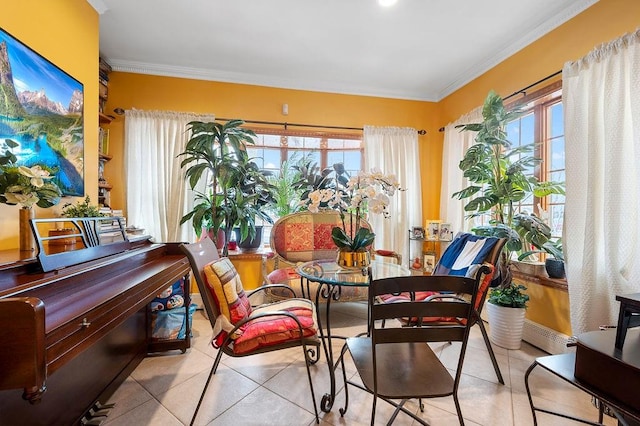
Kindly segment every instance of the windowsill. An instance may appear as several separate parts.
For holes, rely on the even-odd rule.
[[[566,278],[561,279],[549,278],[548,276],[534,275],[515,270],[515,268],[512,268],[512,274],[513,278],[522,280],[527,282],[549,287],[557,289],[564,291],[568,291],[568,287],[567,283]]]

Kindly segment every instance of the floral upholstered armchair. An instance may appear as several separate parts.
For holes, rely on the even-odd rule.
[[[339,212],[335,210],[325,210],[327,211],[312,212],[306,211],[295,213],[282,217],[275,223],[271,232],[270,245],[274,255],[274,270],[266,276],[269,283],[286,283],[292,286],[299,296],[303,296],[315,300],[316,283],[310,283],[309,294],[303,293],[300,278],[296,271],[297,265],[308,261],[337,258],[337,247],[331,237],[332,229],[342,224]],[[345,301],[356,300],[366,300],[367,295],[366,288],[351,287],[343,289],[341,300]],[[397,263],[401,263],[400,255],[392,251],[386,250],[374,250],[371,255],[392,259]],[[370,227],[369,223],[364,223],[365,227]],[[278,294],[272,294],[276,299]]]

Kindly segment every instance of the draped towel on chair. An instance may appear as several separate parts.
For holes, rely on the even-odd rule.
[[[125,160],[127,199],[127,216],[128,224],[144,228],[158,242],[179,241],[195,241],[195,234],[190,223],[180,226],[180,218],[192,209],[194,197],[184,177],[184,170],[179,166],[182,158],[177,156],[183,151],[190,136],[187,131],[187,123],[194,120],[213,121],[214,117],[209,115],[205,116],[179,112],[157,111],[127,110],[125,114]]]
[[[597,329],[601,324],[615,324],[619,307],[614,295],[640,292],[640,162],[640,30],[597,48],[579,61],[565,64],[563,71],[563,98],[565,114],[566,190],[564,241],[566,256],[572,330],[574,334]]]
[[[368,219],[376,235],[375,242],[375,248],[382,249],[391,249],[402,254],[403,261],[408,260],[409,253],[407,247],[408,230],[413,226],[422,226],[422,208],[421,183],[417,131],[412,128],[364,126],[364,141],[365,171],[377,166],[385,174],[395,174],[401,186],[406,191],[399,191],[391,200],[390,209],[391,217],[386,219],[381,215],[371,215]]]

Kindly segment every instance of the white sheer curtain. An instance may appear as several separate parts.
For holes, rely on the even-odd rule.
[[[445,125],[442,161],[442,175],[440,205],[440,218],[443,222],[451,224],[451,228],[454,233],[461,231],[469,231],[472,226],[471,221],[465,218],[464,206],[465,202],[451,197],[452,194],[464,188],[469,184],[459,167],[459,163],[469,147],[475,143],[476,132],[462,131],[455,126],[466,124],[483,122],[482,107],[478,107],[446,126]]]
[[[364,169],[369,170],[374,167],[379,168],[383,173],[396,175],[401,186],[406,191],[400,191],[392,198],[390,207],[391,217],[386,219],[380,215],[370,215],[369,220],[376,234],[375,248],[393,250],[402,254],[403,264],[407,261],[409,255],[407,246],[408,230],[413,226],[419,226],[423,223],[422,216],[421,182],[419,162],[417,130],[410,128],[364,126],[364,145],[365,165]]]
[[[566,192],[564,243],[566,254],[572,330],[574,334],[597,329],[600,324],[616,324],[619,303],[615,301],[615,295],[640,292],[640,30],[595,49],[579,61],[565,64],[563,71],[563,99],[565,114]]]
[[[125,115],[125,165],[127,196],[127,224],[141,227],[158,242],[195,241],[195,234],[190,223],[179,226],[180,218],[192,209],[194,197],[184,177],[184,171],[180,166],[181,158],[177,155],[182,152],[190,136],[187,131],[187,123],[195,120],[212,121],[215,117],[184,113],[159,111],[126,110]]]

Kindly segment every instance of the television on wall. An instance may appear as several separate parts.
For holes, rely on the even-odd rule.
[[[5,146],[5,140],[13,140],[20,145],[12,150],[18,159],[18,164],[27,166],[42,164],[57,170],[54,182],[61,188],[63,195],[84,196],[84,91],[83,84],[0,28],[0,146]]]

